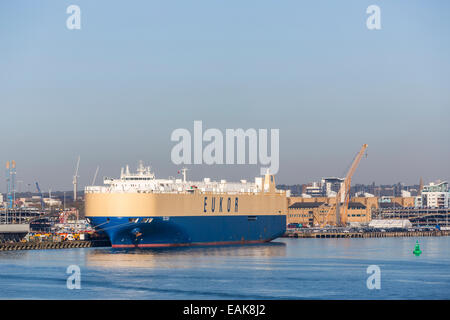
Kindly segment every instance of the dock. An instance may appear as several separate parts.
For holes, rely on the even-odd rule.
[[[0,244],[1,242],[10,241],[15,241],[13,242],[19,241],[24,238],[26,234],[30,231],[30,225],[28,224],[0,224]]]
[[[415,231],[393,232],[388,231],[384,232],[318,232],[312,232],[290,231],[285,233],[282,237],[289,238],[376,238],[399,237],[429,237],[446,236],[450,236],[450,231],[448,230],[443,231],[435,230],[433,231]]]
[[[79,248],[102,247],[110,247],[111,243],[107,240],[97,240],[77,241],[75,240],[73,241],[55,242],[51,241],[47,241],[37,242],[39,241],[31,242],[20,242],[0,243],[0,251],[30,250],[63,249]]]

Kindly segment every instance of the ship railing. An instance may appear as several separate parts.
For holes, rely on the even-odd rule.
[[[89,186],[85,188],[85,194],[100,193],[141,193],[164,194],[191,194],[193,190],[179,190],[175,189],[169,190],[163,190],[143,189],[131,188],[127,189],[106,187],[102,186]],[[196,190],[197,193],[202,194],[232,195],[253,195],[260,194],[260,191],[250,190],[244,191],[228,190],[230,191],[222,190]]]
[[[110,189],[111,188],[100,186],[89,186],[85,187],[85,193],[108,193],[108,189]]]

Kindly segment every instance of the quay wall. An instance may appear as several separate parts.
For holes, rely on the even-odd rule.
[[[352,233],[336,232],[309,232],[291,231],[285,233],[283,237],[290,238],[374,238],[397,237],[427,237],[446,236],[450,236],[450,231],[422,231],[400,232],[356,232]]]
[[[0,243],[0,251],[28,250],[58,249],[82,248],[97,247],[110,247],[111,245],[108,240],[94,240],[90,241],[75,241],[55,242],[51,241],[33,242],[18,242],[4,243]]]

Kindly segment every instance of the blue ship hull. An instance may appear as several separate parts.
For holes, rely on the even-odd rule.
[[[268,242],[283,235],[286,229],[286,215],[235,216],[189,216],[157,217],[89,217],[91,224],[96,230],[105,232],[108,236],[113,248],[154,247],[184,246],[201,245],[215,245]]]

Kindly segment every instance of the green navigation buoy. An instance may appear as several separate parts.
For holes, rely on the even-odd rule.
[[[417,239],[415,247],[413,251],[413,254],[416,256],[420,256],[420,255],[422,252],[420,248],[418,240]]]

